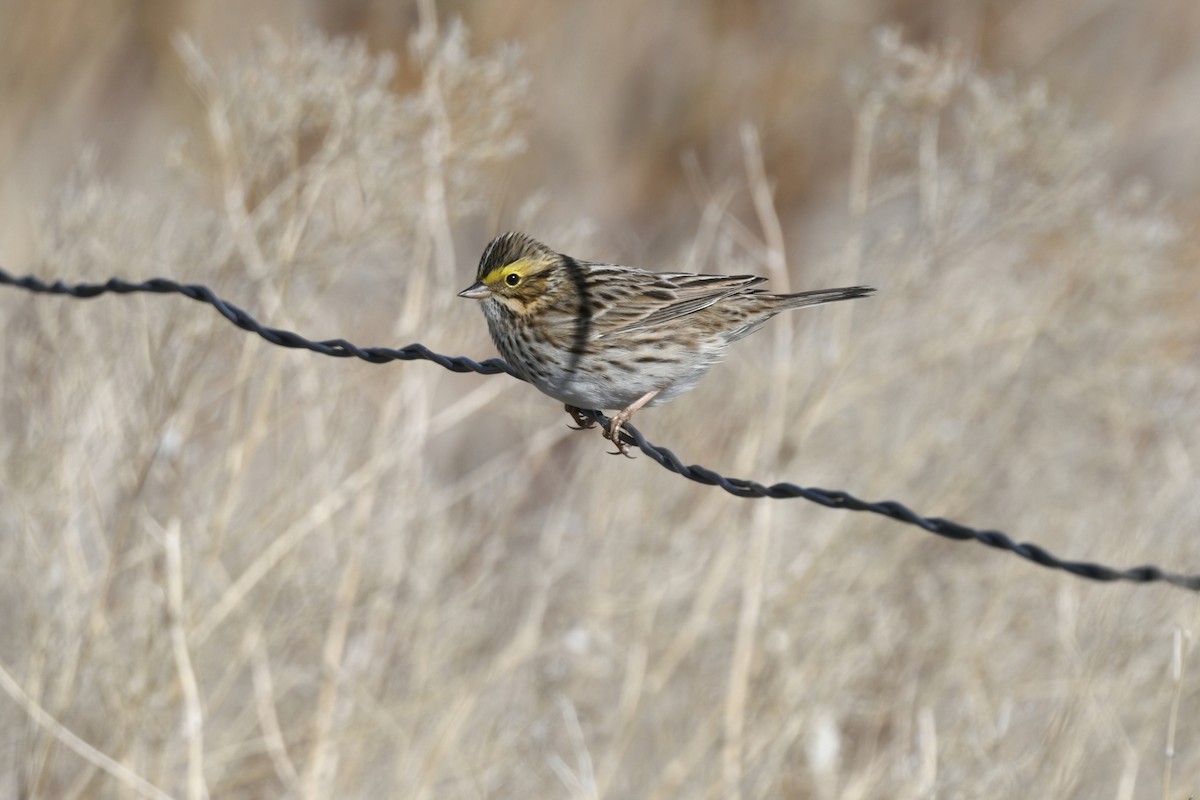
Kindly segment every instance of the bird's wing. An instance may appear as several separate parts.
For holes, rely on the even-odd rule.
[[[596,293],[601,293],[610,287],[621,286],[621,291],[613,302],[606,302],[604,307],[593,315],[593,338],[603,338],[661,325],[695,313],[711,306],[726,297],[745,291],[750,287],[765,282],[765,278],[757,276],[728,276],[681,273],[656,273],[637,270],[626,270],[619,282],[605,282],[602,273],[597,275]]]

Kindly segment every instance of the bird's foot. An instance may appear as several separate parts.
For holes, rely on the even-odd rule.
[[[582,430],[594,427],[596,423],[592,418],[584,414],[580,408],[565,404],[564,409],[573,419],[576,425],[568,425],[569,428],[575,430]]]
[[[617,449],[610,453],[614,455],[623,455],[628,458],[634,458],[629,451],[629,445],[622,440],[622,427],[632,415],[622,411],[613,416],[604,431],[603,436],[611,441]]]

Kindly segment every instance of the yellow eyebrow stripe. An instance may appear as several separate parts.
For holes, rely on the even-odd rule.
[[[529,270],[531,263],[528,258],[522,258],[506,265],[492,269],[482,280],[483,283],[488,285],[503,281],[506,276],[511,273],[517,273],[524,276]]]

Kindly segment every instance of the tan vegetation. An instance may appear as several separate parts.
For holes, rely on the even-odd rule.
[[[336,5],[260,6],[247,18],[236,3],[12,3],[0,10],[0,265],[69,281],[161,277],[205,284],[270,325],[366,345],[422,343],[443,354],[493,355],[476,305],[457,299],[491,233],[522,228],[562,252],[654,268],[766,274],[779,291],[870,283],[876,297],[776,318],[689,395],[637,417],[641,430],[685,459],[736,476],[839,488],[1031,540],[1064,557],[1200,572],[1200,340],[1197,251],[1196,11],[1176,0],[1131,21],[1126,4],[1020,3],[998,18],[984,2],[946,3],[942,17],[883,0],[863,4],[482,2]],[[671,475],[645,459],[610,458],[597,431],[571,432],[559,405],[506,376],[455,375],[426,362],[378,366],[276,348],[180,296],[50,298],[0,290],[0,565],[0,795],[30,797],[1181,798],[1200,793],[1200,669],[1188,655],[1200,608],[1194,595],[1160,586],[1098,585],[878,518],[789,501],[745,501]]]

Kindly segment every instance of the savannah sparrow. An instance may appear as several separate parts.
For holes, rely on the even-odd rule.
[[[492,339],[504,359],[533,386],[562,403],[582,428],[595,424],[579,413],[581,409],[617,409],[604,434],[622,454],[628,454],[620,429],[640,408],[665,402],[693,388],[722,355],[728,345],[752,333],[774,315],[788,309],[866,296],[874,289],[862,286],[780,295],[753,288],[767,280],[756,276],[729,276],[652,272],[620,265],[588,262],[566,256],[523,234],[510,231],[494,239],[482,254],[476,282],[458,296],[481,301]]]

